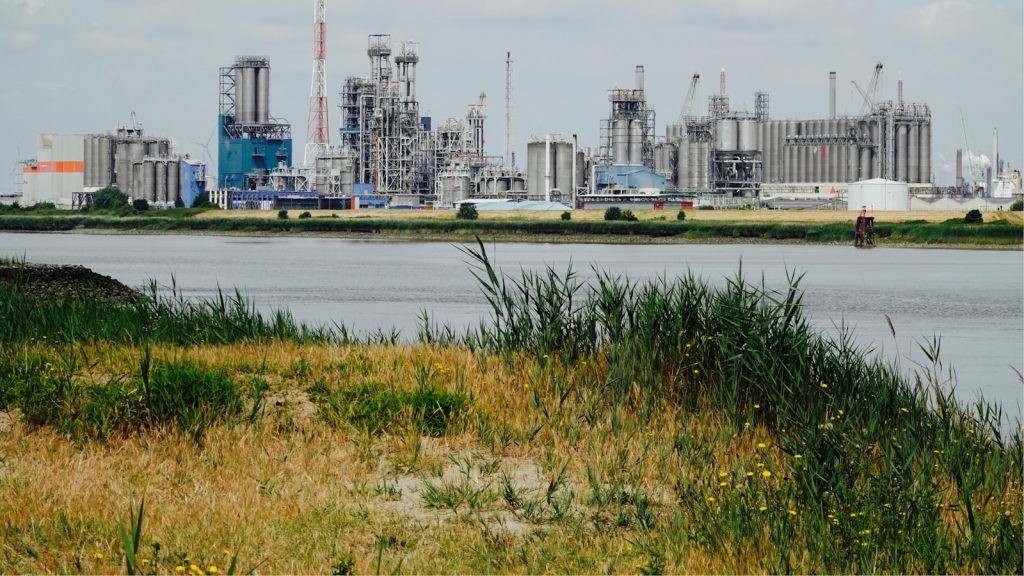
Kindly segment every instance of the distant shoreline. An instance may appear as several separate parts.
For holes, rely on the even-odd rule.
[[[312,218],[301,219],[227,218],[209,212],[200,218],[155,216],[125,217],[86,215],[0,215],[0,231],[127,234],[172,234],[250,236],[303,236],[448,242],[472,240],[476,235],[488,241],[550,243],[657,244],[783,244],[852,245],[852,224],[845,222],[712,221],[690,220],[686,221],[648,220],[629,222],[490,219],[466,220],[432,218],[396,219]],[[968,225],[953,221],[937,223],[910,221],[876,224],[877,247],[1024,250],[1024,226],[1005,221]]]

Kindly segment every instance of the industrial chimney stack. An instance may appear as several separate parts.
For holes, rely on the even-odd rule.
[[[829,73],[829,119],[836,119],[836,88],[837,74],[834,70]]]

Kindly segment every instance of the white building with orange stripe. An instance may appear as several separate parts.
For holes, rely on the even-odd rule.
[[[29,206],[42,202],[51,202],[59,206],[70,207],[74,193],[83,191],[85,166],[84,153],[84,135],[48,134],[40,134],[38,150],[36,159],[28,162],[22,167],[23,193],[21,204]]]

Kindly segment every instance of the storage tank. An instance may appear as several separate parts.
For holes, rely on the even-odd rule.
[[[629,127],[628,163],[632,165],[639,165],[643,164],[643,146],[642,125],[640,120],[629,120]]]
[[[738,150],[745,152],[752,152],[759,149],[758,140],[758,124],[755,120],[747,119],[737,121],[738,141]]]
[[[671,180],[672,169],[671,163],[671,155],[675,145],[664,143],[660,143],[655,146],[655,172],[660,175],[665,176]]]
[[[706,191],[709,187],[709,159],[711,151],[711,142],[701,142],[701,151],[698,160],[698,164],[700,171],[700,179],[699,186]]]
[[[506,195],[509,191],[511,187],[510,177],[501,177],[495,179],[495,191],[497,195],[501,196]]]
[[[551,186],[560,190],[563,194],[570,193],[573,189],[573,146],[571,142],[552,142],[553,170],[553,180]]]
[[[687,187],[691,189],[698,188],[700,175],[699,160],[701,148],[701,143],[697,141],[689,141],[688,163],[687,178]]]
[[[110,184],[113,178],[111,162],[111,138],[104,136],[99,140],[99,185],[104,187]]]
[[[719,151],[734,151],[738,149],[738,126],[736,120],[726,119],[721,119],[716,122],[715,137],[715,149]]]
[[[270,71],[269,67],[260,67],[255,69],[256,101],[255,111],[256,121],[259,123],[269,123],[270,117],[269,100],[270,102]]]
[[[863,206],[873,211],[909,211],[909,189],[907,183],[881,179],[871,179],[858,182],[850,183],[848,187],[848,209],[859,211]]]
[[[545,141],[535,141],[528,143],[527,160],[527,188],[530,194],[535,195],[543,195],[545,192],[544,188],[545,152]]]
[[[84,187],[90,187],[95,186],[95,177],[94,172],[96,164],[96,159],[94,143],[95,143],[95,137],[90,135],[86,135],[83,140],[83,156],[84,160],[83,183]]]
[[[162,160],[153,161],[155,168],[155,202],[166,202],[168,193],[167,186],[168,182],[167,171],[167,162]]]
[[[917,183],[921,182],[920,175],[920,168],[919,159],[920,155],[919,132],[919,128],[918,124],[910,124],[908,127],[908,148],[907,171],[907,179],[908,183]]]
[[[441,204],[445,206],[449,206],[468,198],[472,186],[472,182],[468,171],[460,167],[452,167],[441,170],[438,174],[437,179],[437,188],[439,192],[439,199]]]
[[[149,159],[142,161],[143,171],[143,189],[141,194],[134,196],[137,198],[143,198],[150,202],[154,202],[156,198],[156,166],[154,160]]]
[[[145,171],[143,163],[139,163],[134,165],[133,164],[132,175],[133,180],[131,188],[138,192],[131,198],[136,199],[146,199],[144,194],[145,190],[145,186],[144,177]]]
[[[908,175],[908,158],[909,160],[908,148],[909,144],[908,139],[908,125],[902,124],[897,126],[896,131],[896,180],[903,182],[908,182],[907,173]]]
[[[120,190],[126,193],[130,190],[132,185],[131,178],[132,169],[130,157],[128,151],[128,143],[122,140],[117,142],[115,148],[115,183]]]
[[[521,192],[526,190],[526,182],[520,173],[519,175],[513,176],[511,180],[511,191],[516,192]]]
[[[178,161],[171,160],[167,164],[167,194],[169,203],[175,203],[181,194],[180,179],[180,165]]]
[[[675,183],[678,189],[690,188],[689,179],[690,155],[690,141],[687,139],[679,139],[678,144],[676,175],[676,179]]]
[[[931,147],[930,120],[921,124],[919,137],[920,143],[920,181],[924,183],[931,183]]]
[[[250,124],[255,122],[256,112],[256,68],[246,66],[238,69],[236,73],[236,122],[244,124]]]
[[[612,142],[613,164],[629,164],[629,121],[624,119],[617,119],[612,121]]]

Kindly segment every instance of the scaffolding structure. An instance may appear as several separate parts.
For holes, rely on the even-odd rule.
[[[600,131],[601,144],[598,152],[602,162],[608,164],[641,164],[654,171],[655,165],[654,141],[656,116],[654,109],[648,106],[642,83],[642,67],[638,72],[638,87],[631,89],[612,89],[608,91],[610,107],[608,117],[601,120]],[[624,146],[626,151],[624,156],[622,152]]]

